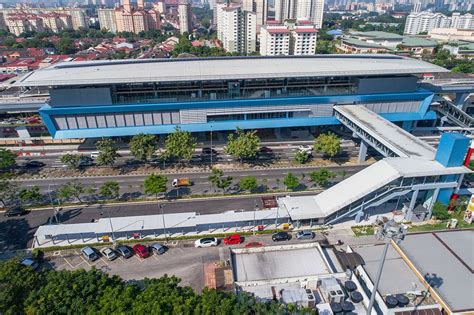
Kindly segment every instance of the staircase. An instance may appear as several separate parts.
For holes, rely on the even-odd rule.
[[[430,106],[436,111],[445,117],[450,121],[458,126],[465,128],[474,128],[474,119],[473,117],[457,107],[449,101],[443,98],[438,98],[435,103]]]

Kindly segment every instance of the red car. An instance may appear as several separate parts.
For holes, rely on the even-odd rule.
[[[150,253],[147,247],[141,244],[137,244],[133,246],[133,250],[138,256],[142,258],[146,258],[150,256]]]
[[[240,244],[242,240],[240,235],[238,234],[233,234],[229,236],[224,238],[224,244],[229,245]]]

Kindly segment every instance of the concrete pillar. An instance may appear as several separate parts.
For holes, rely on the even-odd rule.
[[[426,218],[428,220],[430,219],[432,215],[432,211],[433,207],[437,200],[440,189],[438,188],[436,189],[435,189],[429,206],[428,209],[428,214]]]
[[[415,190],[412,195],[412,196],[409,207],[408,211],[405,218],[410,221],[411,221],[413,213],[413,208],[414,210],[415,205],[419,190]]]
[[[463,110],[464,109],[464,105],[466,100],[469,95],[469,93],[456,93],[455,103],[456,107]]]
[[[366,162],[365,161],[367,156],[367,152],[368,146],[366,142],[365,141],[361,141],[360,143],[360,147],[358,157],[358,163]]]
[[[411,132],[412,130],[413,125],[413,121],[403,121],[402,126],[402,128],[406,131]]]
[[[364,212],[363,211],[359,211],[359,213],[358,211],[355,217],[355,223],[359,223],[363,220],[364,216]]]

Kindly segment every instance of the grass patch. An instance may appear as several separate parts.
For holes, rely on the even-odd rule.
[[[375,231],[375,230],[374,226],[370,225],[359,225],[357,226],[352,226],[351,228],[353,232],[356,237],[369,236],[374,235]]]

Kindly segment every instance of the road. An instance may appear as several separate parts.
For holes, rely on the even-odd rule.
[[[3,216],[0,217],[0,252],[8,250],[17,250],[31,247],[35,231],[41,225],[48,224],[52,219],[53,213],[52,209],[30,211],[31,212],[25,216],[17,218],[7,218]],[[161,214],[161,210],[157,203],[127,204],[94,205],[79,207],[69,207],[60,211],[57,216],[60,223],[87,223],[109,215],[114,217]],[[236,197],[228,197],[217,199],[204,199],[178,200],[165,202],[164,213],[195,212],[201,214],[207,214],[218,213],[230,210],[241,210],[254,211],[256,201],[261,206],[260,198],[256,196],[238,196]]]
[[[122,194],[135,194],[143,192],[143,183],[148,174],[144,175],[127,175],[71,178],[63,178],[29,179],[20,181],[20,187],[29,187],[38,186],[43,194],[55,191],[61,186],[73,180],[81,182],[84,186],[98,188],[108,181],[115,181],[119,183]],[[271,189],[283,188],[283,177],[290,172],[301,178],[304,173],[306,179],[309,172],[322,168],[320,167],[296,167],[298,168],[260,169],[250,169],[244,170],[224,171],[224,176],[232,176],[234,187],[231,187],[230,191],[237,191],[240,178],[247,176],[255,176],[261,185],[265,180],[265,185]],[[184,177],[188,178],[193,182],[193,186],[176,189],[170,189],[168,193],[172,196],[187,194],[203,194],[216,193],[208,179],[210,171],[197,173],[178,173],[166,174],[170,182],[174,178]],[[325,167],[340,176],[334,180],[337,181],[343,178],[340,175],[344,172],[344,177],[350,176],[368,166],[366,163],[361,165],[348,165]],[[306,180],[306,185],[310,184]]]

